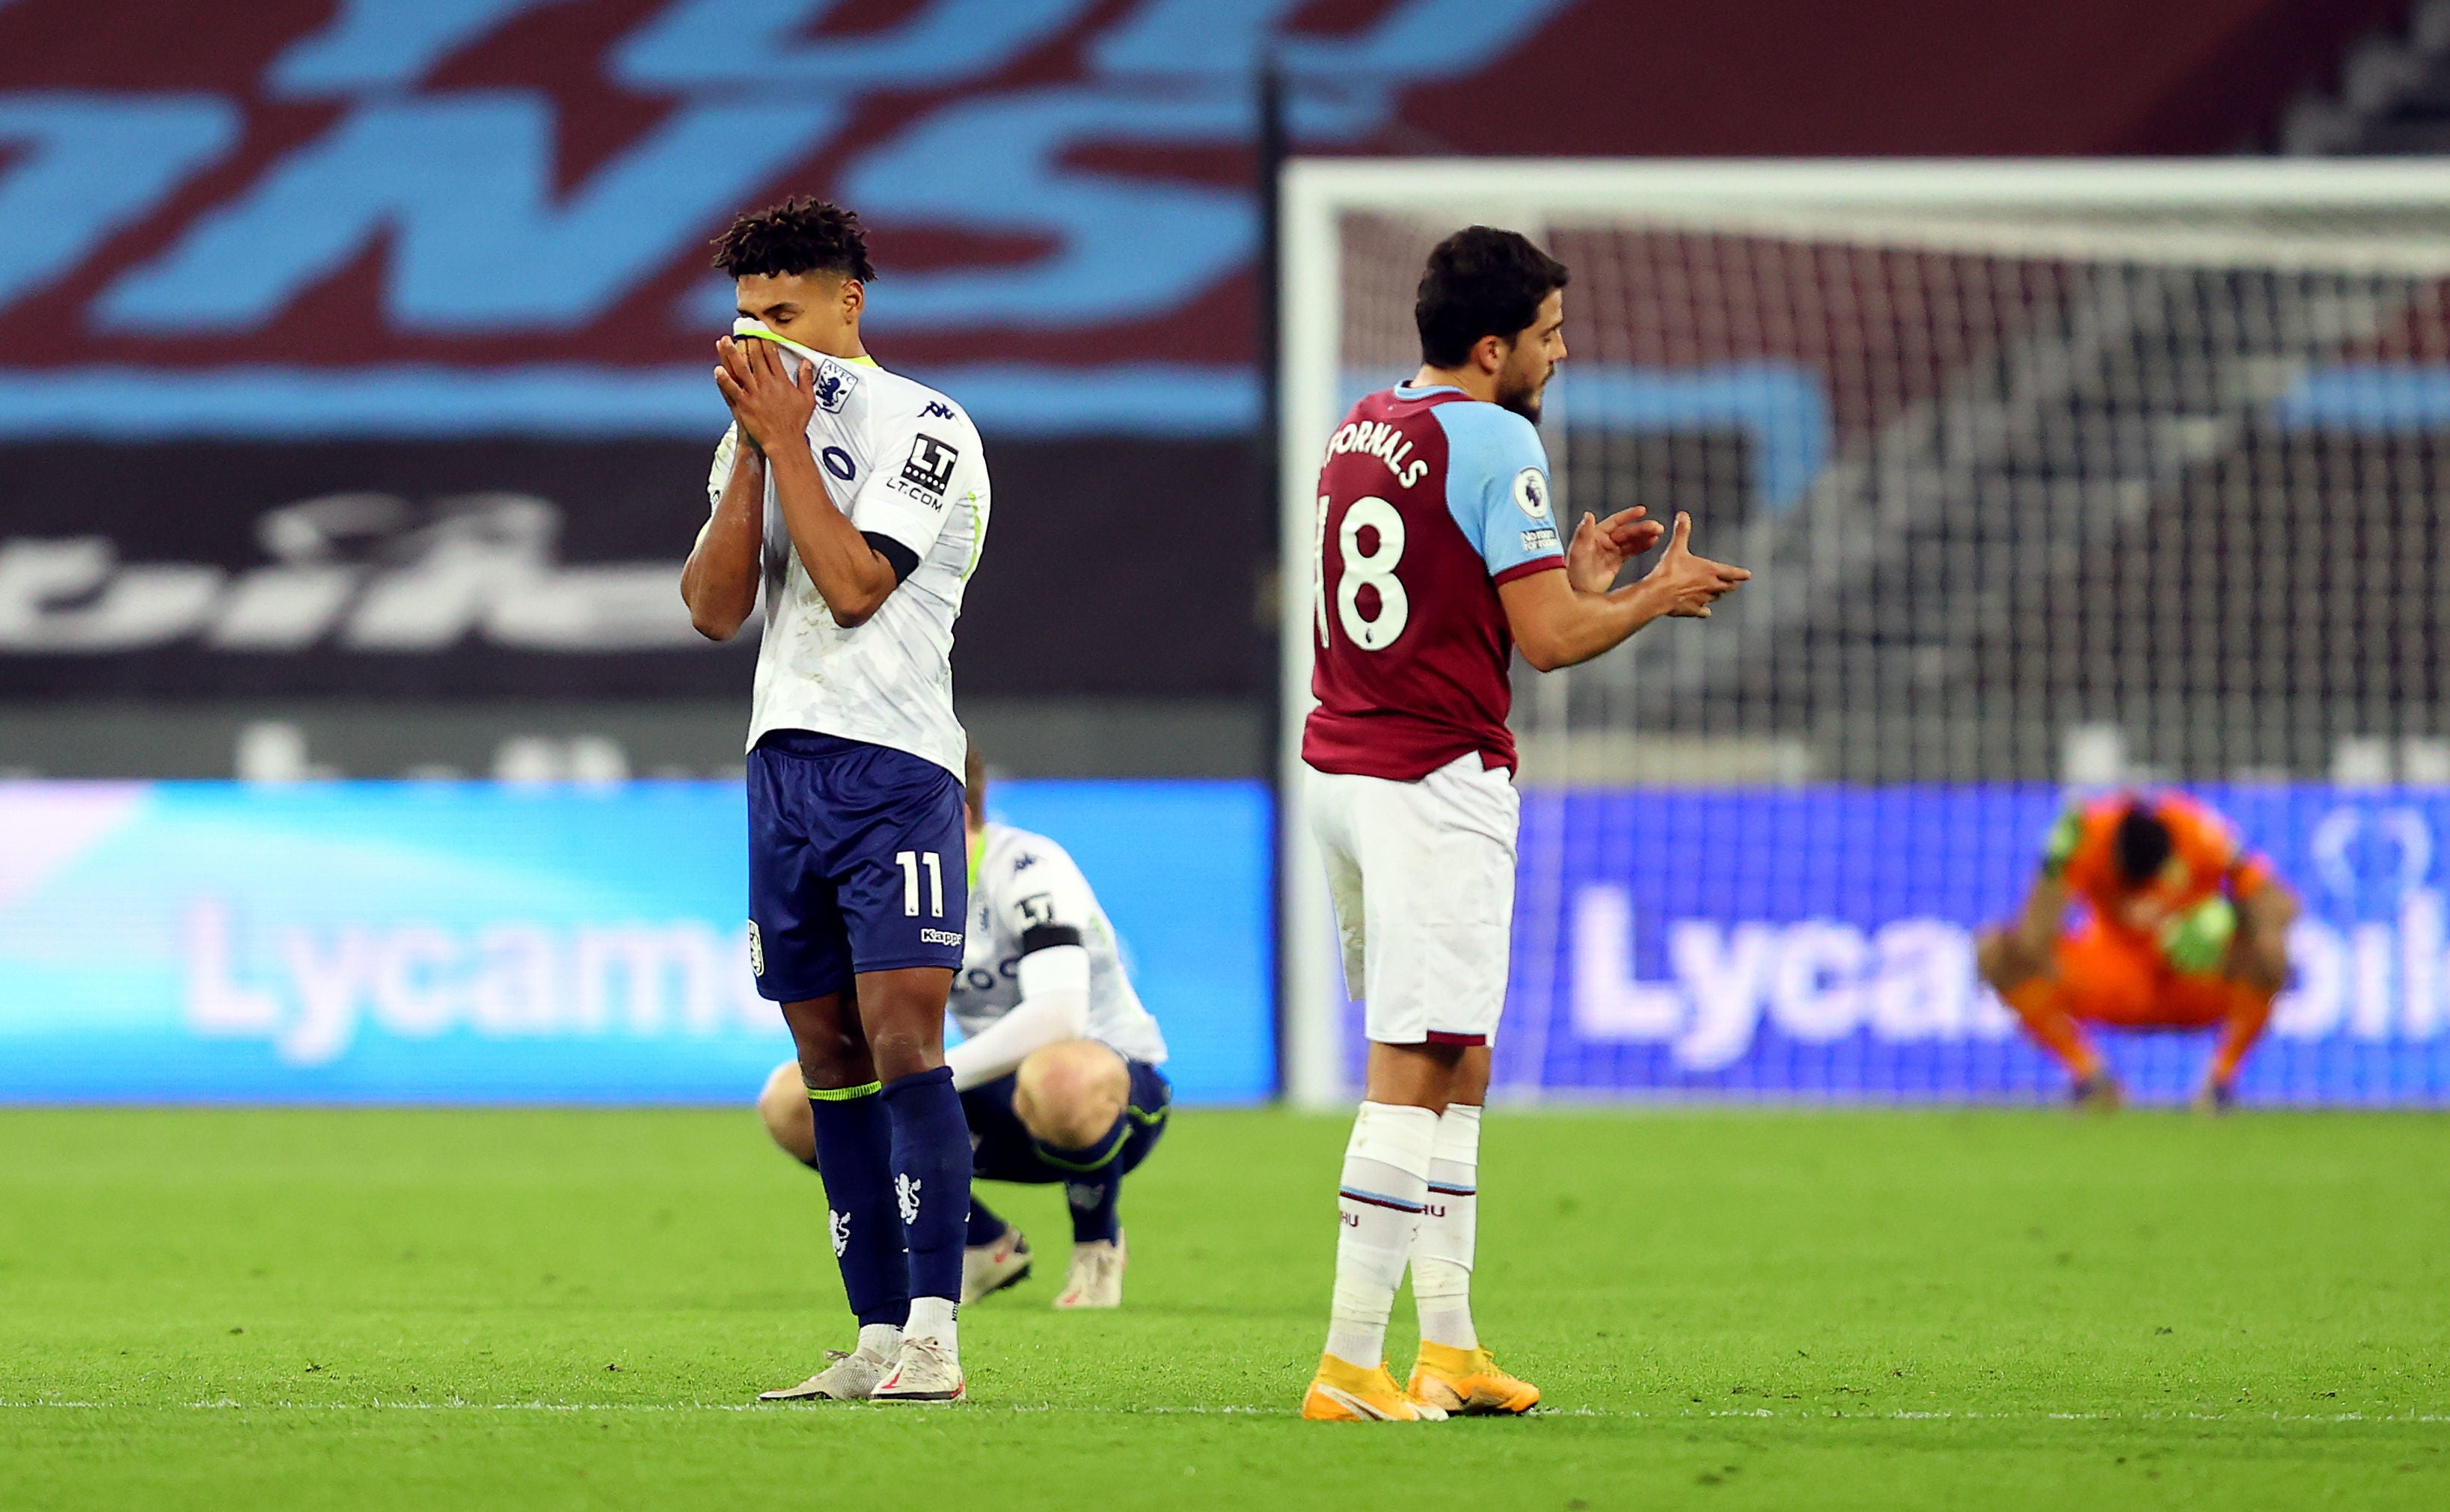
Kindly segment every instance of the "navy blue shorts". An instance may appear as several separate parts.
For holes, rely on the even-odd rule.
[[[847,989],[854,974],[926,966],[960,969],[968,906],[962,787],[949,772],[930,761],[897,749],[799,730],[777,730],[763,736],[748,756],[751,965],[761,996],[783,1003],[822,997]]]
[[[1170,1111],[1171,1086],[1157,1067],[1125,1057],[1130,1078],[1129,1104],[1087,1162],[1070,1163],[1049,1153],[1031,1134],[1012,1107],[1016,1076],[1010,1074],[961,1095],[973,1146],[973,1175],[977,1179],[1038,1185],[1067,1182],[1103,1174],[1125,1175],[1144,1160],[1163,1134]]]

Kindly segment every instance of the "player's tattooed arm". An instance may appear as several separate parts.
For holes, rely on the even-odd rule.
[[[761,563],[765,467],[763,455],[745,442],[732,448],[729,475],[709,521],[702,530],[682,572],[681,591],[698,633],[717,642],[730,639],[756,610]]]
[[[1997,926],[1982,931],[1977,942],[1977,960],[1982,978],[2003,994],[2022,982],[2052,972],[2054,948],[2065,920],[2069,890],[2059,872],[2046,869],[2038,873],[2019,911]]]
[[[2044,836],[2041,862],[2028,893],[2017,913],[1988,937],[1998,955],[1999,963],[2011,979],[2021,979],[2049,970],[2051,950],[2063,927],[2070,892],[2066,876],[2084,837],[2083,809],[2071,804],[2059,814]]]
[[[1511,631],[1526,661],[1542,672],[1578,665],[1612,649],[1660,616],[1708,617],[1711,604],[1750,578],[1750,572],[1696,555],[1689,550],[1690,515],[1680,512],[1661,559],[1645,576],[1621,589],[1605,588],[1626,558],[1658,540],[1657,525],[1624,512],[1602,522],[1586,518],[1576,531],[1565,572],[1538,572],[1501,584],[1499,591]]]
[[[813,364],[802,363],[796,380],[785,371],[780,354],[770,341],[719,339],[716,382],[744,433],[764,452],[785,524],[800,560],[838,625],[852,629],[870,619],[900,581],[894,564],[861,533],[832,496],[825,475],[807,445],[807,429],[816,406]]]
[[[2034,961],[2046,960],[2065,923],[2069,894],[2062,875],[2047,871],[2037,875],[2020,911],[2009,924],[2008,936],[2018,951]]]
[[[2276,991],[2286,984],[2289,969],[2285,940],[2287,929],[2299,911],[2298,899],[2285,883],[2265,873],[2260,884],[2237,900],[2238,930],[2231,943],[2227,974]]]

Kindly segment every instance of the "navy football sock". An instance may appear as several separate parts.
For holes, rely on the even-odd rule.
[[[902,1326],[907,1318],[909,1297],[905,1237],[896,1206],[892,1164],[892,1126],[877,1083],[859,1088],[810,1092],[819,1169],[828,1203],[830,1238],[850,1306],[862,1325]]]
[[[949,1068],[941,1067],[896,1080],[884,1088],[883,1098],[891,1125],[891,1170],[906,1246],[909,1296],[958,1299],[961,1293],[963,1238],[969,1208],[972,1160],[967,1126]]]
[[[1008,1226],[1005,1220],[986,1206],[972,1191],[965,1229],[964,1245],[974,1248],[994,1244],[1002,1236]]]
[[[1066,1148],[1033,1139],[1033,1144],[1041,1160],[1071,1173],[1064,1186],[1072,1216],[1075,1242],[1111,1242],[1117,1237],[1120,1174],[1113,1169],[1129,1135],[1129,1118],[1118,1116],[1107,1134],[1088,1148]]]
[[[1118,1205],[1121,1177],[1109,1172],[1099,1176],[1079,1178],[1065,1182],[1065,1192],[1071,1214],[1075,1243],[1114,1242],[1119,1235]]]

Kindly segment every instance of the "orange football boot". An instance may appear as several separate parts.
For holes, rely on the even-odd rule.
[[[1423,1342],[1406,1392],[1414,1402],[1451,1414],[1473,1415],[1521,1414],[1539,1403],[1539,1388],[1498,1368],[1487,1347],[1467,1349]]]
[[[1375,1367],[1359,1367],[1324,1353],[1317,1372],[1305,1396],[1300,1416],[1310,1421],[1373,1422],[1440,1421],[1448,1415],[1438,1407],[1412,1398],[1398,1387],[1383,1363]]]

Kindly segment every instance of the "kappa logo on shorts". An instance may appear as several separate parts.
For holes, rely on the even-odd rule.
[[[762,937],[757,922],[752,918],[748,924],[747,938],[749,961],[753,976],[761,978],[765,975],[765,960],[762,944]]]
[[[846,1212],[829,1210],[828,1213],[831,1243],[834,1254],[839,1258],[845,1254],[849,1240],[850,1217]]]
[[[902,1220],[905,1227],[916,1224],[921,1211],[921,1190],[924,1183],[903,1173],[896,1175],[895,1183],[897,1200]]]
[[[922,943],[959,946],[965,944],[964,937],[961,931],[951,931],[923,926],[919,932]]]
[[[1527,466],[1515,475],[1512,485],[1512,497],[1525,514],[1536,521],[1549,518],[1550,507],[1547,480],[1540,468]]]

